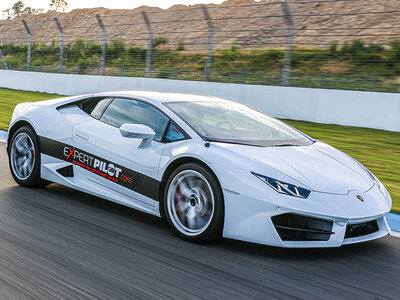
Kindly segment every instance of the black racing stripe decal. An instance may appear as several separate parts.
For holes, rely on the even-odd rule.
[[[67,144],[43,137],[40,137],[40,145],[41,153],[69,162],[86,170],[122,186],[139,193],[152,199],[158,201],[158,193],[160,182],[157,180],[148,176],[109,161]]]

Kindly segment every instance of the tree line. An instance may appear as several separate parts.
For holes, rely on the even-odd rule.
[[[24,2],[22,1],[16,1],[13,6],[1,12],[5,15],[6,19],[10,20],[16,17],[24,15],[37,14],[43,13],[45,9],[39,8],[33,8],[29,6],[26,6]],[[58,11],[60,8],[63,12],[68,6],[68,4],[66,0],[51,0],[51,1],[49,5],[50,9],[54,9],[54,11]]]

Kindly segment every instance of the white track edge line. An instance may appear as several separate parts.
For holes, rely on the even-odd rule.
[[[391,235],[392,236],[399,238],[400,238],[400,232],[397,232],[392,230]]]

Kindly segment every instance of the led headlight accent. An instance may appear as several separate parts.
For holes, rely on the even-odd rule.
[[[265,176],[252,172],[252,174],[262,181],[267,184],[276,191],[282,194],[283,194],[300,198],[304,198],[304,199],[308,197],[311,191],[304,188],[287,183]]]

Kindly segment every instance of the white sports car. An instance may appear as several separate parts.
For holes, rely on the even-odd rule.
[[[17,105],[12,116],[7,144],[11,174],[17,183],[26,187],[42,186],[54,182],[158,216],[164,216],[171,227],[180,237],[193,242],[206,242],[222,237],[281,247],[333,247],[375,239],[391,233],[385,217],[391,207],[391,197],[380,181],[367,169],[351,157],[322,142],[317,141],[276,119],[243,105],[218,98],[183,94],[144,92],[113,92],[72,97]]]

